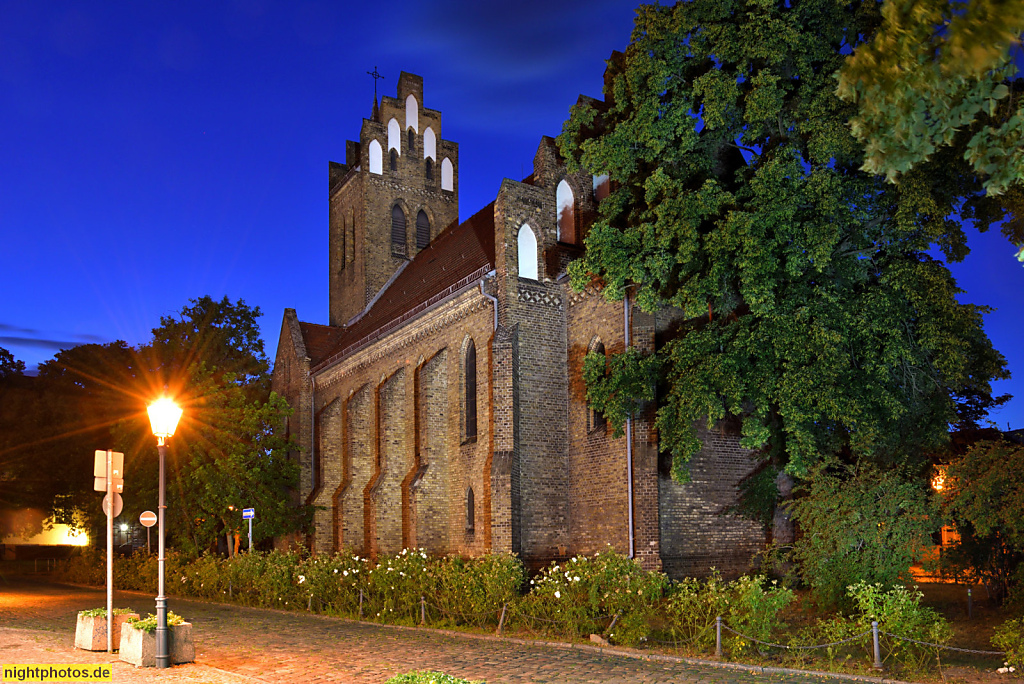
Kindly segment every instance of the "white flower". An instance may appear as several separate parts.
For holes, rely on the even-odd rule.
[[[421,555],[423,559],[427,559],[427,554],[425,553],[421,553]]]
[[[1007,667],[1001,667],[996,670],[997,673],[1004,674],[1008,672],[1009,671]]]
[[[334,574],[337,574],[338,573],[338,569],[334,569]],[[347,571],[345,574],[347,575]]]
[[[345,576],[347,577],[349,573],[348,572],[346,569],[344,572],[343,570],[343,576]]]
[[[404,572],[400,572],[400,576],[404,577],[405,575],[405,573]]]
[[[556,590],[554,594],[555,598],[560,599],[560,591],[558,591]]]
[[[573,581],[577,582],[580,581],[581,578],[579,576],[575,576],[573,579]]]
[[[531,586],[532,585],[536,584],[535,583],[535,582],[532,578],[530,581]]]
[[[299,581],[298,583],[300,584],[304,583],[306,578],[302,575],[299,576]]]

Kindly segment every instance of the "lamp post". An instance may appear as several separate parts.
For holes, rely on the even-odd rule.
[[[158,441],[159,465],[158,524],[158,595],[156,599],[157,620],[156,639],[156,654],[155,659],[157,668],[169,668],[169,656],[167,622],[167,610],[165,590],[165,480],[166,440],[173,435],[177,424],[182,414],[182,410],[171,399],[164,397],[151,404],[148,409],[152,430]]]

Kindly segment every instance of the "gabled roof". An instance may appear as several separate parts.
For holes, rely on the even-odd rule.
[[[299,321],[299,325],[306,348],[306,352],[310,359],[311,365],[317,365],[329,354],[344,331],[344,328]]]
[[[461,224],[453,223],[436,236],[430,244],[416,255],[372,303],[371,307],[346,328],[302,323],[302,329],[313,368],[338,360],[461,288],[468,283],[468,279],[494,269],[495,257],[494,232],[494,205],[493,201]]]

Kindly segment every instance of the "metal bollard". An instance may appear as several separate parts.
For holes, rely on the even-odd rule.
[[[507,603],[503,604],[500,617],[499,618],[499,622],[496,634],[500,636],[502,633],[503,625],[506,615]]]
[[[873,620],[871,624],[872,626],[873,646],[874,662],[873,667],[877,670],[882,670],[883,668],[880,654],[879,637],[878,622]]]
[[[364,590],[360,589],[359,602],[359,616],[361,620],[363,617],[363,591]]]
[[[421,625],[425,625],[426,621],[425,606],[425,597],[421,595],[420,603],[421,613]]]
[[[968,617],[970,620],[972,617],[972,591],[970,587],[968,587],[967,592]]]
[[[312,608],[312,596],[311,594],[308,601],[307,610],[307,611],[311,612]]]
[[[233,588],[232,583],[229,579],[229,592],[228,590],[229,595],[229,599],[233,599]]]
[[[722,657],[723,654],[722,649],[722,640],[721,636],[722,620],[721,616],[716,616],[716,650],[715,655],[718,657]]]

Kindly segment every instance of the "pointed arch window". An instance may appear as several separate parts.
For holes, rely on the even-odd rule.
[[[372,140],[369,146],[369,150],[368,154],[369,158],[369,170],[371,174],[382,174],[382,148],[380,143],[376,140]]]
[[[406,127],[418,131],[418,103],[414,95],[411,94],[406,97]]]
[[[594,410],[588,403],[587,408],[587,428],[588,434],[601,432],[607,430],[607,423],[605,415],[601,412]],[[606,357],[605,345],[599,340],[595,340],[588,351],[592,353]]]
[[[427,127],[424,132],[424,157],[425,159],[429,158],[436,159],[436,137],[432,128]]]
[[[472,487],[468,487],[466,495],[466,524],[465,529],[467,533],[473,533],[475,530],[475,496]]]
[[[392,209],[391,249],[392,256],[406,257],[406,218],[404,212],[400,206],[396,204]]]
[[[407,132],[407,146],[408,154],[413,155],[415,152],[415,131],[410,127]]]
[[[424,210],[419,210],[416,221],[416,241],[417,249],[424,249],[429,245],[430,239],[430,221]]]
[[[396,119],[392,118],[388,124],[388,149],[395,149],[401,152],[401,127]]]
[[[390,160],[390,171],[397,172],[398,168],[398,153],[395,149],[391,149],[389,154]]]
[[[454,175],[452,162],[447,157],[442,160],[441,167],[441,189],[444,190],[453,191],[454,187]]]
[[[558,241],[571,244],[576,244],[575,199],[571,188],[566,181],[562,180],[558,185],[556,191],[557,215],[557,237]]]
[[[520,278],[525,278],[538,280],[537,245],[536,235],[528,224],[523,224],[519,230],[517,242],[518,244],[518,274]]]
[[[434,179],[433,162],[430,158],[427,158],[425,164],[425,174],[426,180],[431,181]]]
[[[475,343],[470,339],[465,351],[463,372],[464,382],[464,443],[475,441],[477,434],[477,369]]]

